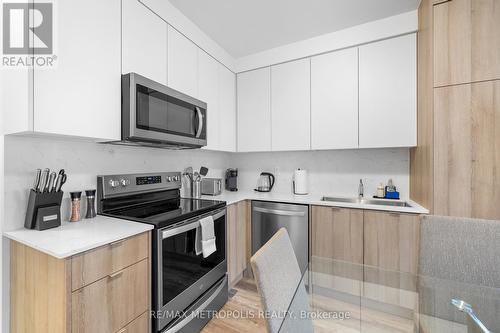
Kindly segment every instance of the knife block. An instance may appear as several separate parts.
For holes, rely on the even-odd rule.
[[[31,189],[30,192],[26,214],[25,221],[25,228],[29,229],[44,230],[57,227],[61,225],[61,218],[60,209],[64,191],[43,193],[37,192]]]

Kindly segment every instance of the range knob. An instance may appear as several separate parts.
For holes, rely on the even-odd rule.
[[[171,182],[172,181],[172,177],[171,176],[167,176],[166,178],[167,182]]]
[[[121,179],[120,182],[120,184],[124,187],[130,184],[130,180],[126,179]]]
[[[174,176],[174,181],[180,181],[180,176]]]
[[[109,184],[112,188],[115,188],[120,185],[119,181],[115,180],[111,180],[110,179]]]

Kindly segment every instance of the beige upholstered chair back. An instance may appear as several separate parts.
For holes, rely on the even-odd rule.
[[[297,294],[290,310],[294,312],[297,319],[287,320],[283,325],[282,332],[291,333],[306,333],[313,332],[313,327],[310,319],[301,319],[300,315],[300,311],[309,311],[309,305],[308,296],[301,278],[301,274],[297,260],[288,234],[285,228],[281,228],[261,249],[259,249],[251,259],[251,264],[260,296],[263,309],[268,315],[266,320],[268,333],[277,333],[282,325],[284,319],[282,314],[289,310],[289,306],[297,289]]]

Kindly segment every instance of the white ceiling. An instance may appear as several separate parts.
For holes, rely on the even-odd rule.
[[[168,0],[222,47],[234,57],[237,58],[283,45],[306,39],[379,19],[410,11],[417,8],[420,0]]]

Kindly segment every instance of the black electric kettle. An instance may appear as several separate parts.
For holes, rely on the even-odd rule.
[[[262,172],[260,175],[258,182],[257,189],[256,187],[255,191],[262,192],[270,192],[272,189],[274,185],[275,181],[275,177],[273,174],[266,172]]]

